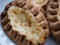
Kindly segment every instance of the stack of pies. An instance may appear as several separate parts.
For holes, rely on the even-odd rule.
[[[59,23],[60,18],[59,13],[60,15],[60,11],[59,7],[60,9],[59,5],[60,5],[59,3],[60,1],[54,0],[13,0],[15,1],[8,3],[10,4],[7,4],[5,8],[1,14],[1,24],[4,31],[10,39],[16,43],[18,45],[44,45],[44,43],[45,43],[47,38],[49,35],[49,34],[51,30],[52,35],[57,39],[60,39],[58,37],[60,36],[58,34],[60,34],[60,30],[59,32],[60,26],[60,21]],[[57,37],[54,36],[58,35]],[[48,8],[43,8],[46,7]],[[50,31],[49,30],[50,28]]]

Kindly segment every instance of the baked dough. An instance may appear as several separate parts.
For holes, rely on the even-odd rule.
[[[45,43],[47,36],[48,38],[49,32],[48,23],[45,17],[43,12],[41,11],[42,10],[34,6],[32,8],[31,6],[28,2],[28,5],[26,4],[27,2],[22,1],[24,2],[20,1],[14,1],[8,4],[7,5],[4,10],[1,14],[1,23],[5,33],[16,43],[19,45],[41,45]],[[31,7],[31,8],[30,9],[30,7]]]
[[[48,0],[27,0],[28,2],[33,4],[35,6],[40,7],[46,4],[47,4]]]
[[[48,20],[50,29],[52,35],[55,39],[57,41],[60,43],[60,0],[50,0],[48,5],[47,8],[47,15],[46,16]]]

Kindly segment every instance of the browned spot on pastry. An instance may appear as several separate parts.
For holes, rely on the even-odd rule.
[[[38,45],[41,45],[39,42]]]
[[[50,4],[50,8],[54,9],[58,8],[58,3],[55,2],[51,2]]]
[[[32,45],[32,42],[30,42],[30,45]]]
[[[14,29],[10,29],[13,31],[11,33],[14,39],[18,36],[17,35],[18,32],[12,30]]]
[[[54,2],[58,2],[58,0],[53,0]]]
[[[26,9],[30,9],[34,6],[30,3],[26,3],[23,8]]]
[[[18,7],[22,7],[27,3],[24,1],[18,1],[17,4]]]
[[[4,26],[4,30],[11,31],[9,30],[13,27],[9,24],[9,22]]]
[[[22,42],[23,42],[26,36],[23,35],[21,41]]]
[[[8,4],[7,5],[5,8],[6,12],[8,9],[12,4],[11,5],[12,2]]]
[[[4,10],[1,14],[1,19],[3,19],[7,14],[8,13]]]
[[[36,17],[36,18],[38,21],[39,22],[43,21],[45,18],[44,19],[44,14],[41,12],[39,12]]]
[[[1,23],[3,27],[10,21],[8,17],[6,15],[5,17],[1,22]]]
[[[37,7],[33,7],[31,10],[31,11],[35,17],[39,12],[39,9]]]
[[[59,21],[58,20],[56,15],[51,15],[48,13],[47,17],[48,21],[53,22]]]

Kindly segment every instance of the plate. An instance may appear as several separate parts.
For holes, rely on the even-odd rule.
[[[17,45],[15,43],[10,40],[4,32],[0,23],[0,45]],[[7,4],[12,1],[14,0],[0,0],[0,15],[1,13],[4,9]],[[59,44],[50,36],[49,36],[46,41],[45,45],[60,45],[60,44]]]

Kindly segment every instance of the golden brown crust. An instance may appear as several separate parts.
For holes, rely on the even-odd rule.
[[[34,45],[36,44],[34,44],[30,41],[25,39],[26,36],[22,35],[21,35],[16,31],[12,30],[12,26],[10,25],[10,21],[8,17],[7,12],[8,8],[13,5],[20,7],[24,9],[27,9],[31,11],[32,13],[36,18],[40,24],[43,28],[45,32],[45,34],[44,39],[45,39],[43,44],[44,44],[47,37],[48,37],[49,33],[48,23],[45,17],[43,11],[42,13],[41,9],[38,8],[33,6],[33,5],[30,4],[25,1],[21,2],[23,1],[14,1],[10,3],[9,3],[1,14],[1,23],[4,30],[7,35],[15,42],[19,45]],[[37,43],[39,44],[36,45],[42,45],[42,44]],[[38,10],[37,11],[37,9],[38,9]],[[4,16],[3,17],[3,15],[4,15]],[[7,29],[7,27],[8,27],[8,28]]]
[[[59,36],[60,32],[60,22],[58,18],[58,16],[59,4],[60,3],[59,0],[50,0],[48,5],[47,8],[47,15],[46,16],[48,20],[50,29],[53,36],[56,40],[60,42],[60,34]]]
[[[33,5],[37,7],[45,7],[47,4],[49,0],[22,0],[23,1],[25,1],[32,4]],[[21,0],[14,0],[17,1],[21,1]]]

